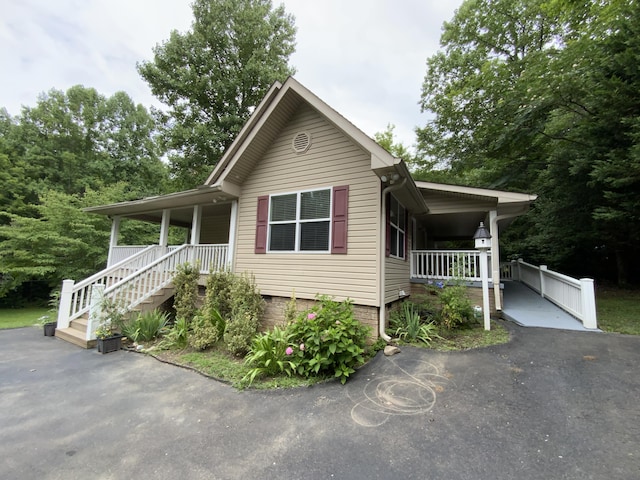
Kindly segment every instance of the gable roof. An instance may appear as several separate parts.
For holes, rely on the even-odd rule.
[[[387,168],[399,164],[402,160],[394,157],[381,146],[291,76],[283,84],[276,82],[272,87],[246,123],[232,144],[226,151],[205,183],[207,185],[213,185],[225,179],[234,183],[242,182],[251,169],[245,168],[259,159],[283,126],[301,103],[305,102],[321,114],[332,124],[347,135],[364,150],[371,154],[371,169]]]
[[[394,174],[409,179],[402,193],[396,193],[406,205],[421,213],[426,212],[426,206],[422,197],[411,179],[409,170],[403,160],[392,155],[371,138],[292,77],[290,77],[283,83],[276,82],[255,110],[234,141],[224,154],[205,183],[212,186],[221,185],[223,190],[232,185],[240,186],[251,173],[256,164],[262,157],[282,128],[303,102],[307,104],[348,137],[370,156],[371,169],[380,177],[385,175],[391,178]]]

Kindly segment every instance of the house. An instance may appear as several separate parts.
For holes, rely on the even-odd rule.
[[[299,305],[312,302],[318,293],[353,301],[356,317],[383,337],[389,307],[411,294],[420,284],[432,279],[465,278],[472,285],[480,280],[478,252],[472,249],[463,251],[436,250],[444,240],[470,240],[481,220],[491,229],[490,270],[493,310],[501,309],[499,242],[500,231],[519,215],[525,214],[536,197],[532,195],[414,181],[403,159],[396,158],[293,78],[284,81],[273,85],[204,184],[195,189],[154,197],[85,209],[87,213],[109,215],[113,224],[107,269],[77,284],[70,280],[64,282],[58,324],[59,337],[78,331],[84,347],[94,340],[91,316],[83,321],[91,309],[91,290],[100,287],[106,295],[122,297],[132,308],[157,296],[159,301],[171,295],[171,275],[178,263],[200,260],[203,275],[213,269],[230,268],[237,273],[251,272],[267,302],[265,327],[282,320],[282,309],[294,291]],[[159,245],[146,247],[118,246],[117,241],[121,218],[131,218],[157,223],[160,227]],[[168,226],[181,226],[189,232],[186,245],[168,246]]]

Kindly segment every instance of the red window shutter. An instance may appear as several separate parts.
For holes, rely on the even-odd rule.
[[[348,222],[348,203],[349,185],[345,186],[338,186],[333,188],[332,230],[331,249],[332,254],[347,254]]]
[[[256,231],[255,244],[255,254],[265,254],[267,250],[268,215],[269,209],[269,196],[258,196],[257,209]]]
[[[385,214],[386,218],[385,225],[386,230],[385,233],[386,237],[385,246],[385,257],[389,257],[391,253],[390,243],[391,245],[391,235],[390,212],[390,194],[387,194],[386,199],[386,210]]]

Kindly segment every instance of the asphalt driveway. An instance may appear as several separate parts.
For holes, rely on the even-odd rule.
[[[279,478],[330,479],[640,479],[640,337],[524,328],[509,325],[513,339],[506,345],[468,352],[444,353],[408,348],[392,358],[379,355],[344,386],[334,382],[294,390],[239,392],[226,385],[139,354],[122,351],[105,355],[83,350],[55,338],[43,337],[40,329],[30,328],[0,331],[0,479],[264,479]]]

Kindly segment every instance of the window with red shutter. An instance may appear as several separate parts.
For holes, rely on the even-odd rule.
[[[267,249],[268,222],[269,206],[269,196],[258,196],[256,228],[255,249],[255,254],[262,254],[266,253]]]

